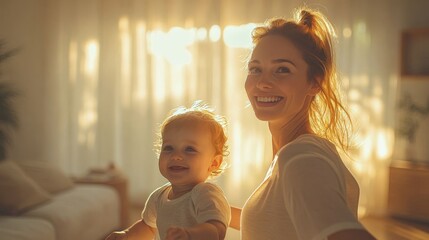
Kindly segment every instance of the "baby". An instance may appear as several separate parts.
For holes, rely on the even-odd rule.
[[[179,107],[161,124],[158,148],[160,173],[170,182],[152,192],[145,204],[141,219],[125,230],[111,233],[106,240],[123,239],[154,239],[171,240],[175,239],[210,240],[224,239],[231,215],[230,207],[222,190],[214,184],[205,181],[210,178],[219,175],[224,169],[223,157],[227,155],[226,135],[224,129],[226,125],[225,118],[215,114],[209,107],[198,100],[189,108]]]

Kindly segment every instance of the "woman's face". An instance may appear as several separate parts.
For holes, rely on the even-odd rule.
[[[308,107],[309,101],[317,92],[313,86],[309,83],[307,75],[308,65],[304,60],[300,51],[293,45],[291,41],[284,37],[275,35],[263,37],[254,49],[248,64],[248,74],[245,85],[246,91],[257,118],[264,121],[284,123],[288,122],[298,115],[306,114]]]

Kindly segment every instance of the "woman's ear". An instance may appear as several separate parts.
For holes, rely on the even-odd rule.
[[[309,88],[308,94],[311,96],[314,96],[318,94],[321,90],[320,83],[322,79],[320,77],[316,77],[314,81],[311,84]]]

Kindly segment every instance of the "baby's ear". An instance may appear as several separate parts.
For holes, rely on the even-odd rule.
[[[210,171],[217,170],[221,165],[223,161],[223,156],[220,154],[214,157],[210,167]]]

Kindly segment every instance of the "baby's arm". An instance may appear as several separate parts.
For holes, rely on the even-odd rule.
[[[116,231],[110,234],[106,239],[107,240],[151,240],[154,238],[155,234],[155,229],[147,225],[143,220],[144,219],[140,219],[131,226],[125,230],[123,231]]]
[[[192,227],[187,228],[175,227],[170,227],[167,231],[167,235],[165,239],[166,240],[182,239],[187,240],[224,240],[226,233],[226,228],[224,224],[216,220],[212,220],[205,223],[199,224]]]

